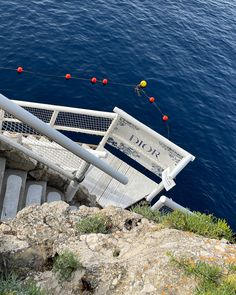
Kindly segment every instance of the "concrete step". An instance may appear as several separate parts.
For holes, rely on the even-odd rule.
[[[19,170],[6,169],[5,172],[3,180],[1,193],[0,195],[0,199],[3,200],[3,204],[1,210],[1,220],[3,220],[15,217],[16,213],[24,207],[25,201],[24,194],[27,175],[27,172]]]
[[[25,207],[34,204],[41,204],[45,202],[51,202],[61,200],[65,200],[65,197],[63,193],[55,188],[51,187],[47,187],[47,181],[27,181],[27,172],[25,171],[13,169],[6,169],[6,159],[0,156],[0,220],[4,220],[14,218],[19,211]]]
[[[29,206],[33,204],[37,204],[39,205],[45,202],[46,201],[46,197],[47,183],[44,181],[27,181],[26,185],[25,194],[25,206]]]
[[[47,187],[47,194],[46,201],[49,202],[64,200],[65,198],[63,194],[63,193],[56,189],[51,187]]]

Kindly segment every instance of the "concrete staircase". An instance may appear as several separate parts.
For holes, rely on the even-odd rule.
[[[14,218],[18,211],[22,209],[27,206],[34,204],[41,204],[45,202],[49,202],[61,200],[64,200],[64,196],[62,192],[52,187],[48,186],[46,181],[32,181],[27,172],[22,170],[10,169],[6,169],[6,159],[2,157],[0,160],[0,220],[6,220],[4,219]]]

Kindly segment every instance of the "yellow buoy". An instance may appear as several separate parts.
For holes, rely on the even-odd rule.
[[[144,80],[142,80],[139,85],[141,88],[145,88],[147,86],[147,82]]]

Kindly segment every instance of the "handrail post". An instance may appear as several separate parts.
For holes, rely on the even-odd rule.
[[[2,127],[4,119],[5,113],[3,109],[1,109],[0,112],[0,133],[2,131]]]
[[[193,160],[193,156],[191,155],[187,155],[189,156],[184,157],[172,171],[170,174],[170,177],[173,179],[177,176],[180,171],[191,161]],[[146,198],[147,201],[151,202],[155,196],[161,192],[164,188],[164,185],[162,180],[158,185],[156,189],[153,190]]]
[[[159,200],[151,207],[151,210],[160,210],[163,206],[167,206],[169,208],[173,210],[177,210],[182,212],[186,214],[192,215],[193,213],[191,211],[175,202],[171,199],[163,195],[164,196],[161,196]]]
[[[87,172],[90,166],[90,164],[84,161],[83,161],[80,168],[75,174],[75,179],[71,181],[67,188],[65,195],[66,201],[69,202],[73,199],[75,195],[79,188],[81,182],[84,180],[86,172]]]
[[[59,111],[55,110],[55,112],[54,110],[50,120],[49,125],[53,127],[57,118]]]

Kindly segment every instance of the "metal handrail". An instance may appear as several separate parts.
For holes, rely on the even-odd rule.
[[[46,136],[77,156],[87,162],[93,165],[117,180],[118,181],[124,184],[128,184],[128,179],[126,176],[115,170],[108,164],[95,156],[85,149],[58,131],[53,128],[48,124],[44,122],[23,108],[7,98],[0,93],[0,107],[5,111],[12,115],[19,120],[25,123],[29,126],[33,128],[41,134]]]

